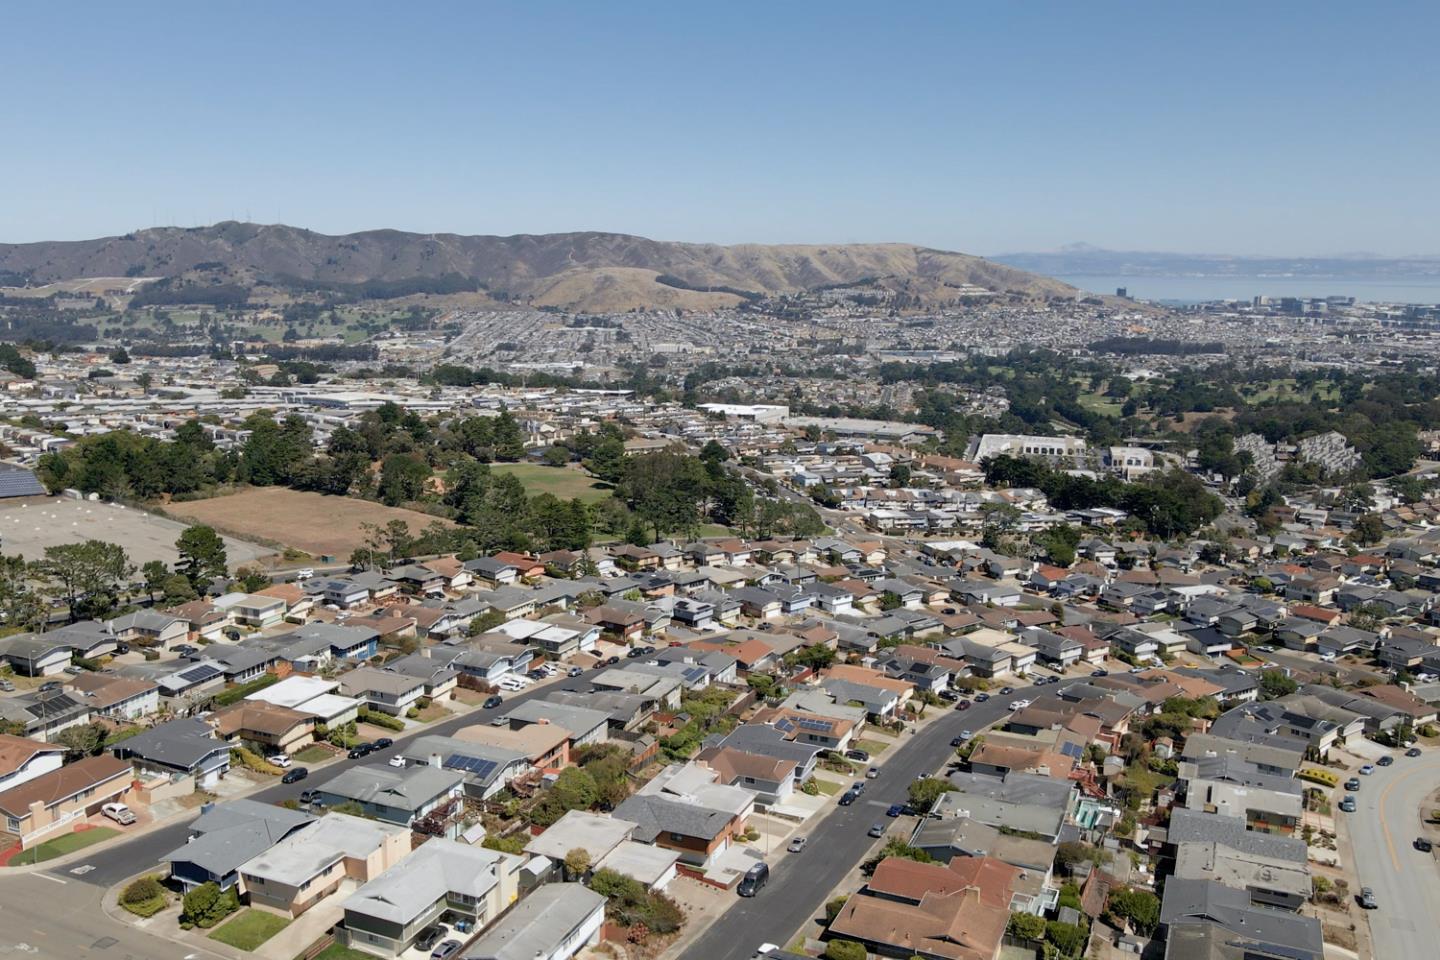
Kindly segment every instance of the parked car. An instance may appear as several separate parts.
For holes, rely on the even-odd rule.
[[[943,700],[950,702],[957,702],[959,698],[958,694],[951,690],[943,690],[937,695]]]
[[[852,805],[859,795],[851,791],[847,791],[841,795],[837,803],[842,806]]]
[[[1422,752],[1418,746],[1413,746],[1405,751],[1405,756],[1411,758],[1420,756]]]
[[[867,769],[866,774],[866,779],[873,779],[878,778],[880,772],[878,768],[873,766]]]
[[[121,655],[129,653],[131,648],[129,643],[121,641],[116,643],[116,654]]]
[[[866,785],[862,779],[861,781],[855,781],[850,788],[851,792],[854,792],[857,796],[861,794],[865,791]]]
[[[960,700],[956,706],[956,710],[961,711],[967,710],[971,708],[971,702],[967,700]]]
[[[604,661],[604,665],[611,666],[618,664],[621,658],[613,655]]]
[[[463,945],[461,940],[449,939],[440,943],[431,953],[431,960],[448,960],[459,952]]]
[[[1359,772],[1363,775],[1371,775],[1374,773],[1375,769],[1374,765],[1370,764],[1365,764],[1360,767]]]
[[[1009,695],[1014,693],[1014,688],[1009,686],[1005,686],[999,691],[1001,695]]]
[[[950,744],[951,747],[958,748],[964,744],[965,740],[962,736],[957,736],[951,739]]]
[[[1415,849],[1421,852],[1430,853],[1433,851],[1433,844],[1429,839],[1422,837],[1418,837],[1414,842]]]
[[[444,925],[435,925],[424,929],[416,939],[414,946],[421,951],[433,950],[437,943],[444,938],[449,931]]]
[[[188,657],[193,656],[199,653],[199,648],[189,644],[181,644],[173,648],[174,652],[181,657]]]
[[[845,751],[844,756],[849,759],[864,763],[870,761],[870,755],[867,751],[860,749],[850,749]]]
[[[84,672],[83,668],[77,665],[71,664],[63,668],[65,673],[73,676],[77,676],[83,672]]]
[[[104,816],[121,825],[129,825],[135,823],[137,818],[133,812],[126,804],[117,802],[103,804],[101,811]]]
[[[1353,813],[1357,810],[1356,798],[1352,795],[1346,795],[1338,805],[1340,810],[1347,813]]]
[[[1109,675],[1109,671],[1102,668],[1101,669],[1097,669],[1091,672],[1090,677],[1105,677]]]
[[[974,702],[979,703],[986,703],[990,698],[990,694],[982,692],[977,694],[974,698]]]
[[[632,648],[626,652],[626,658],[632,659],[642,656],[643,654],[640,648]]]
[[[1347,791],[1356,792],[1361,789],[1361,781],[1357,778],[1352,777],[1345,782],[1344,787]]]
[[[397,754],[390,757],[387,762],[388,766],[395,768],[407,768],[408,762],[404,756]]]
[[[1031,701],[1024,699],[1018,699],[1009,703],[1009,709],[1013,711],[1018,711],[1030,706]]]
[[[304,580],[312,578],[316,575],[312,568],[301,568],[296,570],[295,575],[296,580]]]
[[[278,753],[266,757],[266,761],[272,765],[283,769],[291,766],[293,761],[289,756],[283,753]]]
[[[571,666],[567,672],[567,676],[572,678],[582,676],[584,672],[583,668],[576,666]]]
[[[867,832],[868,837],[879,838],[884,836],[885,832],[885,827],[883,823],[877,823],[872,825]]]
[[[387,749],[393,746],[394,742],[392,738],[388,737],[379,737],[373,743],[373,750],[380,750]]]
[[[286,771],[281,778],[281,782],[287,784],[295,783],[308,777],[309,772],[307,767],[297,766]]]
[[[800,836],[792,839],[787,847],[788,852],[797,853],[804,850],[808,842],[808,837]]]
[[[63,686],[62,682],[53,680],[42,683],[38,690],[42,693],[46,693],[61,690]]]
[[[16,688],[13,683],[9,679],[0,678],[0,691],[9,692],[14,692]]]
[[[347,753],[347,758],[352,759],[360,759],[369,755],[373,750],[373,746],[368,743],[360,743],[351,748]]]
[[[895,803],[888,806],[886,813],[887,817],[896,818],[900,816],[904,813],[904,804],[900,803]]]
[[[1388,754],[1380,758],[1377,762],[1378,766],[1387,767],[1393,764],[1394,758]]]
[[[968,730],[962,730],[958,738],[961,743],[962,744],[972,739],[974,735],[973,732],[967,729]]]
[[[1358,899],[1359,905],[1364,909],[1369,910],[1378,908],[1378,902],[1371,887],[1362,887]]]
[[[544,669],[540,668],[536,668],[527,672],[527,676],[535,680],[540,680],[546,678],[548,675]]]
[[[493,709],[502,706],[504,702],[503,698],[497,694],[492,694],[486,698],[482,705],[482,709]]]
[[[768,881],[769,873],[769,866],[762,862],[750,867],[737,886],[737,895],[744,897],[754,897],[762,890]]]

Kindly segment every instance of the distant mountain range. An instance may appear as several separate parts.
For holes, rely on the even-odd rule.
[[[198,228],[158,228],[94,240],[0,245],[0,284],[41,284],[95,277],[165,277],[165,302],[176,302],[195,286],[220,286],[241,292],[265,286],[307,290],[364,289],[384,297],[415,293],[462,293],[574,310],[605,311],[667,307],[703,308],[736,304],[763,295],[794,293],[838,286],[883,288],[911,294],[918,303],[937,303],[962,297],[967,286],[1030,298],[1075,297],[1075,287],[976,256],[903,244],[772,245],[716,245],[657,241],[630,235],[594,232],[500,237],[410,233],[384,229],[334,237],[295,227],[229,221]]]
[[[1052,252],[1009,253],[993,257],[995,261],[1025,270],[1053,276],[1216,277],[1233,278],[1394,279],[1426,279],[1440,277],[1440,255],[1390,257],[1372,254],[1348,254],[1325,257],[1286,257],[1122,251],[1112,251],[1084,244],[1073,244]]]

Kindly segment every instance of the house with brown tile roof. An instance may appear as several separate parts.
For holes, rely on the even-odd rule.
[[[920,903],[928,893],[945,895],[973,888],[979,891],[981,903],[1010,911],[1012,895],[1022,870],[997,858],[988,856],[970,857],[954,857],[948,864],[924,863],[900,857],[887,857],[878,864],[865,889],[866,894],[886,897],[915,904]]]
[[[65,685],[75,699],[87,705],[93,713],[119,720],[133,720],[154,714],[159,710],[160,686],[153,681],[101,673],[87,672],[67,680]]]
[[[65,747],[9,734],[0,734],[0,791],[8,790],[60,768],[66,751]]]
[[[971,754],[970,765],[973,772],[1004,776],[1012,771],[1034,773],[1061,780],[1068,779],[1075,767],[1074,759],[1058,752],[1039,749],[1028,749],[1015,746],[999,745],[986,740]]]
[[[224,629],[231,624],[229,614],[207,601],[195,600],[166,609],[162,612],[188,621],[189,627],[188,640],[193,641],[200,639],[214,640],[220,638]]]
[[[858,941],[870,951],[892,956],[921,956],[943,960],[997,960],[1010,915],[1008,909],[983,904],[980,889],[968,887],[948,894],[927,893],[918,904],[905,903],[874,896],[851,896],[827,929],[827,937]]]
[[[316,715],[260,700],[244,700],[213,713],[210,719],[218,737],[223,740],[240,743],[264,755],[279,753],[291,754],[313,741]]]
[[[562,768],[569,765],[572,739],[578,735],[556,723],[540,722],[514,727],[498,727],[486,725],[463,727],[454,733],[456,739],[517,752],[524,755],[531,766],[541,770]]]
[[[783,803],[793,794],[796,761],[754,753],[727,746],[706,748],[696,756],[695,762],[717,773],[717,782],[729,786],[736,786],[756,794],[757,803],[767,806]]]
[[[123,800],[130,790],[133,780],[131,765],[107,754],[85,758],[0,793],[0,835],[16,839],[26,848],[53,837],[70,832],[87,817],[98,813],[105,803]]]

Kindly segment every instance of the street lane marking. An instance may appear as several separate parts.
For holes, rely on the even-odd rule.
[[[44,873],[35,874],[42,878],[65,886],[69,881]]]
[[[1416,775],[1423,772],[1428,772],[1423,768],[1414,768],[1391,781],[1381,792],[1377,805],[1377,813],[1393,867],[1396,872],[1400,872],[1400,864],[1387,819],[1385,815],[1385,802],[1389,794],[1395,787]]]

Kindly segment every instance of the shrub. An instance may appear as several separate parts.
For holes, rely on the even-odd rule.
[[[230,750],[232,763],[238,763],[246,768],[255,772],[271,776],[280,776],[283,771],[277,766],[269,762],[257,754],[245,747],[237,747]]]
[[[1049,943],[1053,944],[1062,956],[1077,957],[1081,955],[1088,941],[1088,933],[1082,926],[1054,921],[1044,923],[1044,937]]]
[[[167,907],[168,899],[164,889],[155,877],[147,875],[139,878],[127,885],[121,893],[119,899],[120,905],[129,912],[140,917],[150,917]]]
[[[407,727],[401,719],[376,711],[361,709],[358,713],[358,721],[394,731],[402,731]]]
[[[840,939],[828,941],[823,957],[827,960],[867,960],[868,954],[864,946],[860,942]]]
[[[826,917],[827,924],[833,922],[843,908],[849,897],[843,895],[834,898],[826,903],[824,908]]]
[[[216,707],[222,707],[234,704],[254,693],[278,682],[280,678],[276,674],[268,672],[252,680],[230,688],[221,692],[214,697],[214,703]]]
[[[222,892],[216,883],[208,882],[196,887],[184,896],[182,920],[202,928],[211,927],[239,908],[238,896],[234,887]]]
[[[683,924],[685,917],[683,911],[675,901],[662,893],[650,891],[637,881],[611,870],[601,869],[592,876],[590,886],[596,892],[607,898],[606,914],[611,921],[626,927],[644,926],[646,932],[664,935],[678,931]]]

